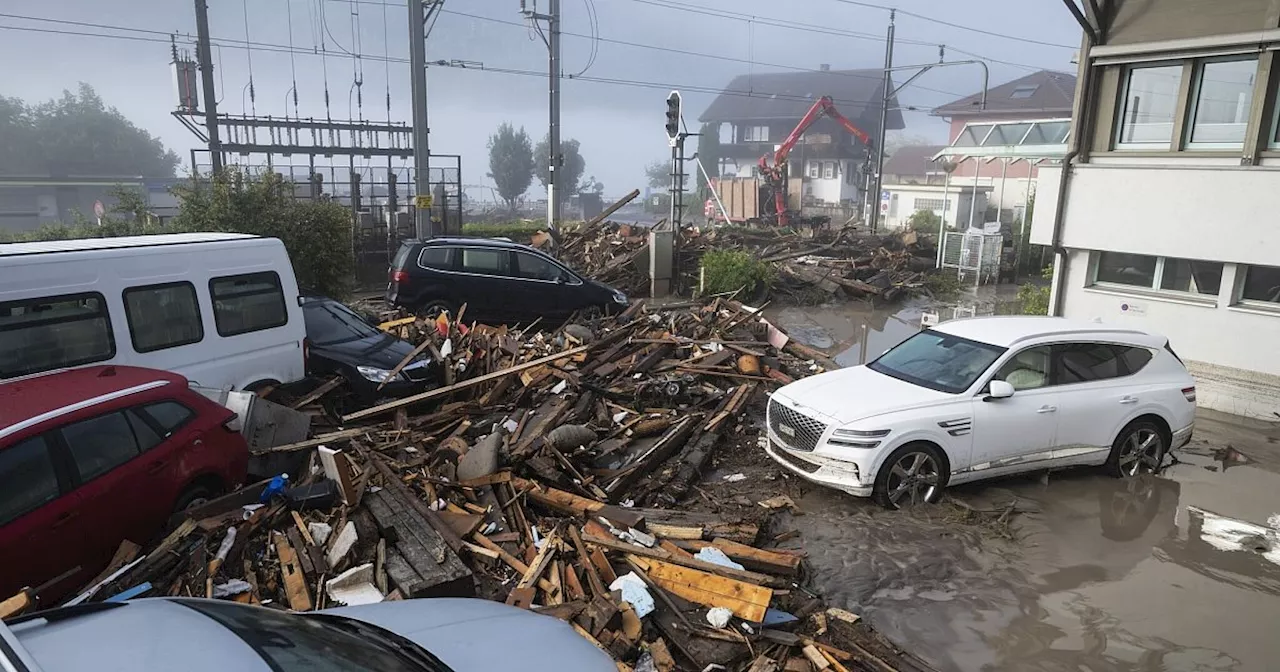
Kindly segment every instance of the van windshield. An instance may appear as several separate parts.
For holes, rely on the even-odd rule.
[[[314,345],[323,346],[380,336],[384,335],[346,307],[331,301],[322,301],[307,304],[304,309],[307,337]]]
[[[926,330],[906,340],[871,363],[868,368],[883,374],[924,387],[953,394],[964,392],[1005,352],[1003,348],[930,330]]]

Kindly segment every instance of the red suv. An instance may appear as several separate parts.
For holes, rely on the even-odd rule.
[[[248,446],[242,436],[227,426],[236,414],[190,389],[186,378],[170,372],[123,366],[101,366],[54,373],[0,384],[0,596],[10,596],[24,587],[36,587],[78,567],[77,573],[41,590],[44,600],[56,600],[84,584],[104,569],[123,539],[144,545],[162,531],[171,514],[241,485],[247,476]]]

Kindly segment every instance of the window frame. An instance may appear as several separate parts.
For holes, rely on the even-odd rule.
[[[822,164],[822,179],[827,180],[836,179],[837,175],[836,166],[836,162],[832,161],[824,161]]]
[[[1120,69],[1119,95],[1115,105],[1114,127],[1111,149],[1115,151],[1131,151],[1164,152],[1179,151],[1179,118],[1187,103],[1181,92],[1186,89],[1184,83],[1187,59],[1168,59],[1127,64]],[[1171,123],[1170,137],[1167,142],[1123,142],[1126,125],[1127,108],[1133,73],[1137,70],[1179,67],[1183,71],[1179,76],[1179,93],[1175,94],[1174,113]]]
[[[0,518],[0,527],[10,524],[57,501],[71,492],[75,486],[71,483],[72,473],[68,471],[64,456],[61,452],[61,445],[57,430],[52,430],[39,433],[20,440],[10,445],[6,450],[12,450],[32,440],[41,440],[54,473],[57,492],[56,496],[30,508],[17,513],[7,519]]]
[[[220,337],[227,338],[286,326],[291,319],[279,272],[273,271],[262,271],[224,276],[211,277],[208,282],[208,289],[216,331]],[[253,328],[230,331],[224,331],[220,323],[219,316],[218,302],[220,298],[215,291],[215,282],[254,277],[256,276],[268,276],[273,279],[274,287],[280,298],[280,304],[283,321]],[[268,292],[253,292],[231,297],[236,298],[243,296],[254,296]]]
[[[143,451],[138,436],[126,414],[126,409],[114,409],[96,415],[68,422],[47,433],[54,436],[58,447],[63,453],[66,463],[71,487],[64,494],[75,490],[106,476],[144,455],[149,451]],[[66,430],[73,425],[81,424],[104,418],[113,414],[119,415],[127,428],[134,441],[135,454],[130,458],[86,479],[82,477],[80,471],[72,445],[66,434]]]
[[[161,399],[130,407],[128,410],[133,412],[151,427],[163,440],[167,440],[195,421],[199,414],[196,410],[176,399]],[[187,411],[188,416],[170,430],[166,430],[163,424],[149,409],[164,404],[172,404],[180,407]]]
[[[1050,347],[1051,352],[1050,365],[1050,383],[1045,387],[1062,387],[1111,381],[1127,377],[1132,375],[1123,359],[1116,350],[1117,347],[1128,347],[1109,341],[1064,341],[1052,343]],[[1105,346],[1111,350],[1116,370],[1116,375],[1109,377],[1067,382],[1062,379],[1061,349],[1070,346],[1081,346],[1079,345],[1098,346]]]
[[[464,245],[457,248],[461,251],[457,254],[457,259],[455,263],[459,273],[481,277],[503,279],[519,279],[511,274],[514,269],[514,259],[509,249],[480,246],[468,246]],[[500,267],[494,272],[467,270],[465,263],[465,255],[468,250],[484,252],[491,252],[506,257],[506,269]]]
[[[1186,118],[1182,132],[1181,147],[1189,151],[1242,151],[1249,140],[1249,127],[1252,122],[1251,110],[1253,103],[1253,91],[1250,92],[1250,105],[1246,108],[1245,131],[1240,143],[1194,142],[1193,138],[1200,105],[1200,97],[1205,68],[1208,64],[1230,62],[1253,62],[1255,70],[1255,89],[1257,84],[1256,78],[1260,60],[1259,53],[1249,53],[1197,58],[1192,60],[1192,79],[1186,100],[1177,102],[1186,106]]]
[[[1213,294],[1162,288],[1167,260],[1173,259],[1221,265],[1224,279],[1227,271],[1227,263],[1218,261],[1149,255],[1138,253],[1126,253],[1102,250],[1092,252],[1086,288],[1094,288],[1110,291],[1167,296],[1187,300],[1216,304],[1221,294],[1224,283],[1220,280],[1218,292]],[[1150,286],[1123,283],[1098,279],[1103,255],[1109,252],[1120,254],[1133,254],[1156,259],[1156,264],[1153,273],[1153,280]]]
[[[1237,265],[1236,281],[1231,304],[1234,307],[1247,308],[1261,311],[1280,312],[1280,302],[1272,302],[1254,299],[1249,299],[1244,297],[1245,286],[1249,269],[1253,267],[1274,268],[1280,268],[1280,266],[1273,266],[1265,264],[1250,264],[1242,263]]]
[[[55,367],[26,371],[9,376],[0,371],[0,380],[36,374],[66,368],[79,367],[98,362],[109,361],[115,358],[118,352],[110,310],[105,296],[100,292],[79,292],[79,293],[38,297],[0,302],[0,306],[18,306],[63,301],[72,301],[84,299],[96,299],[100,306],[100,315],[105,322],[109,352],[104,356],[61,363]],[[72,322],[81,318],[56,318],[53,323]],[[0,332],[17,328],[10,326],[0,326]],[[90,319],[99,319],[96,316]]]
[[[550,284],[561,284],[575,286],[583,284],[577,275],[563,265],[551,259],[529,252],[521,250],[514,250],[512,259],[511,270],[515,275],[509,277],[520,280],[539,282]],[[527,256],[548,264],[560,271],[563,282],[538,278],[526,277],[520,274],[520,259],[522,255]]]
[[[205,333],[203,325],[203,317],[199,297],[194,284],[189,281],[175,281],[177,282],[162,283],[129,287],[124,289],[121,294],[131,344],[135,352],[142,354],[156,352],[198,343],[204,340]],[[195,308],[196,324],[198,328],[198,337],[153,347],[143,348],[139,346],[132,313],[128,298],[130,293],[149,290],[177,288],[185,286],[189,290]]]
[[[821,161],[811,160],[807,162],[806,171],[806,176],[810,179],[821,179],[822,168],[821,165]]]
[[[454,246],[425,246],[421,249],[416,262],[418,267],[423,270],[439,272],[444,271],[452,271],[456,269],[459,256],[456,251],[460,248]],[[423,260],[427,252],[432,250],[444,250],[448,256],[447,268],[438,268],[426,265]]]

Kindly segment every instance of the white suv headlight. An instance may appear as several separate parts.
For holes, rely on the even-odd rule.
[[[870,430],[836,429],[828,442],[834,445],[868,449],[877,447],[880,443],[879,439],[888,435],[892,430]]]

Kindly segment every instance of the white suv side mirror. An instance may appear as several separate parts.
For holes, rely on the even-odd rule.
[[[1015,388],[1010,383],[1000,380],[991,380],[989,387],[989,393],[984,399],[984,401],[991,401],[1008,398],[1013,396],[1015,392]]]

